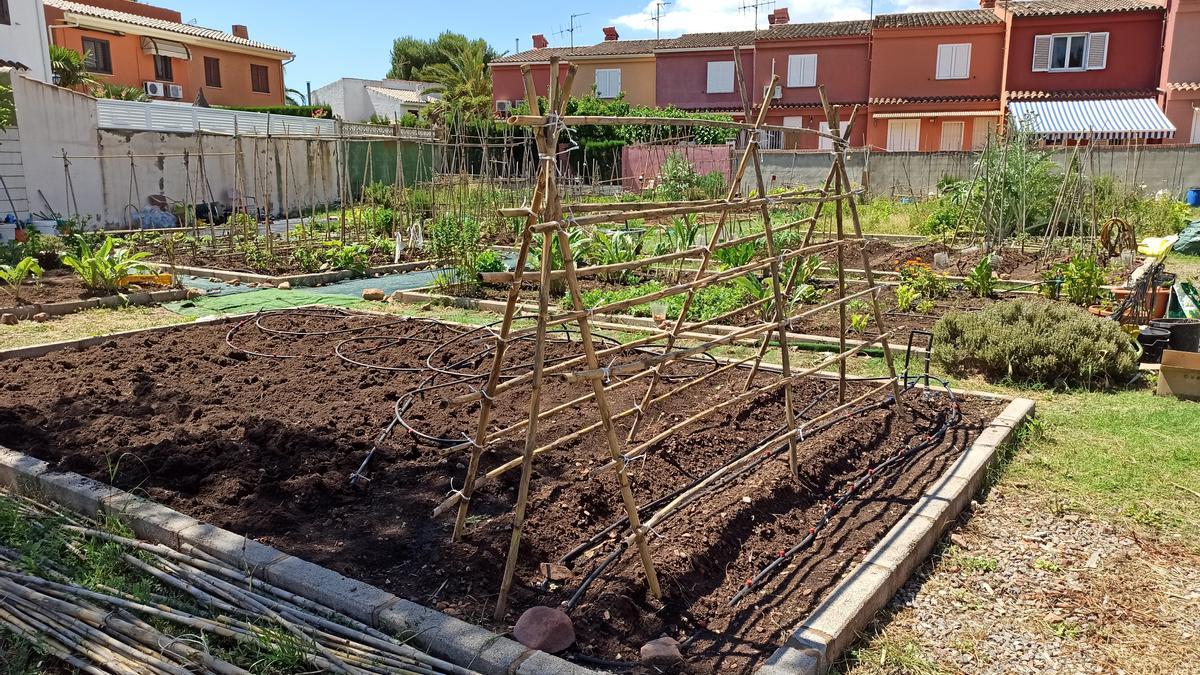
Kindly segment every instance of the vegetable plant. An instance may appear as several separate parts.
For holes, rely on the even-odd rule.
[[[25,257],[14,265],[0,265],[0,280],[10,287],[8,290],[17,302],[21,301],[20,292],[22,284],[31,277],[40,278],[43,274],[43,269],[34,257]]]
[[[758,252],[759,242],[752,240],[737,245],[720,248],[714,251],[713,255],[724,269],[729,269],[743,266],[749,263]]]
[[[807,283],[803,283],[796,286],[792,298],[793,302],[803,304],[816,304],[822,300],[823,292],[814,285]]]
[[[345,244],[339,241],[330,241],[325,243],[326,248],[322,253],[324,269],[345,270],[359,275],[365,274],[369,266],[370,249],[367,245],[359,243]]]
[[[921,294],[909,285],[901,285],[896,288],[895,292],[897,309],[903,312],[911,311],[921,301]]]
[[[1061,291],[1073,305],[1087,306],[1093,304],[1100,294],[1104,281],[1104,271],[1094,258],[1080,254],[1064,264],[1056,265],[1062,278]]]
[[[860,300],[856,300],[848,303],[847,308],[850,311],[849,320],[848,332],[853,334],[862,335],[866,332],[870,319],[868,312],[869,308],[868,304]]]
[[[86,287],[92,291],[117,292],[126,286],[125,278],[130,275],[149,272],[151,268],[141,261],[150,254],[146,252],[131,253],[127,248],[115,248],[115,239],[107,236],[97,248],[93,248],[91,242],[84,238],[77,240],[78,250],[65,253],[60,257],[63,264],[77,273]]]
[[[633,233],[620,231],[608,232],[596,230],[587,244],[585,256],[590,264],[597,265],[605,265],[627,263],[637,259],[639,251],[638,243]],[[629,270],[621,270],[601,275],[604,280],[612,282],[622,282],[629,276]]]
[[[990,256],[984,256],[964,280],[964,285],[975,297],[986,298],[994,296],[996,287],[996,280],[991,263]]]
[[[921,296],[930,299],[948,297],[950,290],[950,286],[946,276],[935,273],[930,265],[918,259],[913,259],[904,262],[899,269],[902,284],[910,287]]]

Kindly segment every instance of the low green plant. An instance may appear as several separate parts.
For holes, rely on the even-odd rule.
[[[88,241],[80,239],[78,251],[65,252],[61,257],[62,263],[77,273],[86,287],[92,291],[116,292],[125,287],[124,278],[130,275],[150,272],[151,268],[140,261],[149,256],[148,252],[131,252],[126,248],[115,249],[115,239],[107,236],[97,248],[93,248]]]
[[[321,255],[324,269],[350,271],[357,275],[364,275],[369,267],[370,255],[370,248],[366,244],[358,243],[346,244],[340,241],[327,241]]]
[[[816,304],[820,302],[823,296],[823,292],[815,286],[809,283],[803,283],[796,286],[792,299],[794,303],[805,304]]]
[[[904,312],[911,311],[921,301],[921,294],[908,285],[900,285],[895,289],[896,305],[898,310]]]
[[[848,332],[853,334],[864,335],[869,325],[870,317],[868,313],[870,306],[866,303],[860,300],[854,300],[847,304],[847,309],[850,313],[849,320]]]
[[[583,255],[585,260],[592,265],[611,265],[631,262],[637,259],[639,252],[638,238],[633,232],[621,231],[608,232],[601,230],[596,230],[585,245]],[[630,274],[630,270],[619,270],[602,274],[601,279],[612,282],[624,282]]]
[[[971,271],[964,280],[964,286],[976,297],[985,298],[994,297],[997,284],[997,279],[992,268],[990,256],[984,256],[980,261]]]
[[[1127,382],[1138,371],[1138,352],[1132,340],[1116,322],[1098,318],[1079,308],[1039,299],[999,302],[981,311],[949,313],[935,324],[933,357],[939,366],[952,373],[979,373],[991,379],[1060,387],[1108,387]]]
[[[492,273],[505,271],[506,265],[504,258],[494,250],[490,249],[486,249],[479,254],[476,260],[476,268],[479,273]]]
[[[922,297],[929,299],[946,298],[950,292],[950,285],[945,275],[936,274],[930,265],[922,261],[913,259],[906,261],[900,266],[899,271],[902,285],[907,285]]]
[[[789,279],[793,269],[795,273],[795,284],[809,284],[820,272],[824,268],[824,263],[818,255],[811,255],[799,260],[795,260],[791,263],[791,267],[788,271]]]
[[[745,296],[752,302],[766,301],[759,308],[760,314],[764,320],[770,320],[774,315],[774,291],[771,282],[753,274],[748,274],[734,279],[734,286],[740,289]]]
[[[289,258],[293,265],[302,272],[309,273],[315,272],[320,269],[322,264],[320,256],[307,247],[301,247],[292,251]]]
[[[1104,270],[1094,258],[1079,253],[1066,263],[1059,263],[1054,266],[1062,280],[1061,291],[1070,303],[1086,307],[1091,305],[1098,299],[1105,280]]]
[[[935,303],[931,300],[925,299],[917,303],[915,308],[918,314],[928,314],[932,313],[935,307]]]
[[[21,302],[21,286],[30,278],[40,278],[44,273],[42,268],[34,257],[25,257],[14,265],[0,265],[0,279],[9,287],[8,291],[17,302]]]
[[[751,262],[759,250],[759,241],[751,240],[732,246],[720,248],[713,252],[713,256],[719,263],[723,269],[730,269],[743,266]]]

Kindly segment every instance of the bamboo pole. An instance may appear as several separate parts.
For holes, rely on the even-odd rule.
[[[566,115],[560,117],[562,124],[569,126],[605,126],[642,125],[657,126],[708,127],[745,130],[781,131],[791,133],[804,133],[837,141],[838,139],[832,134],[813,129],[732,121],[701,118],[670,118],[629,116],[625,117],[613,116],[572,116]],[[510,125],[519,126],[545,126],[551,123],[545,115],[512,115],[507,120]]]

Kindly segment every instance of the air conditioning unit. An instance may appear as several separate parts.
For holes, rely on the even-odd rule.
[[[167,86],[167,94],[168,98],[175,99],[183,99],[183,90],[181,85],[171,84]]]
[[[497,112],[504,113],[509,111],[511,107],[511,103],[506,100],[497,100],[495,105]]]
[[[148,96],[155,97],[165,97],[165,88],[163,83],[150,81],[144,83],[145,90]]]
[[[781,99],[782,97],[783,89],[781,85],[776,85],[774,89],[773,98],[776,99]]]

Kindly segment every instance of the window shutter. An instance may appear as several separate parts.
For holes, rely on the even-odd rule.
[[[1088,39],[1086,68],[1089,70],[1101,70],[1106,68],[1109,33],[1105,32],[1089,33]]]
[[[610,70],[609,84],[611,93],[614,98],[620,95],[622,90],[621,77],[621,68]]]
[[[969,78],[971,51],[971,44],[965,43],[956,45],[953,71],[951,76],[957,79],[965,79]]]
[[[1032,70],[1036,72],[1041,72],[1048,71],[1050,66],[1050,59],[1053,40],[1053,36],[1049,35],[1037,35],[1034,40],[1033,59]]]
[[[801,86],[803,65],[803,55],[789,55],[788,60],[787,87],[797,87]]]
[[[727,61],[717,62],[708,62],[707,83],[707,93],[732,93],[734,90],[733,85],[734,65],[732,61]]]
[[[938,45],[937,52],[936,79],[948,79],[952,77],[952,66],[954,58],[954,45]]]
[[[802,82],[802,86],[811,87],[817,86],[816,85],[817,55],[815,54],[805,56],[805,76]]]

